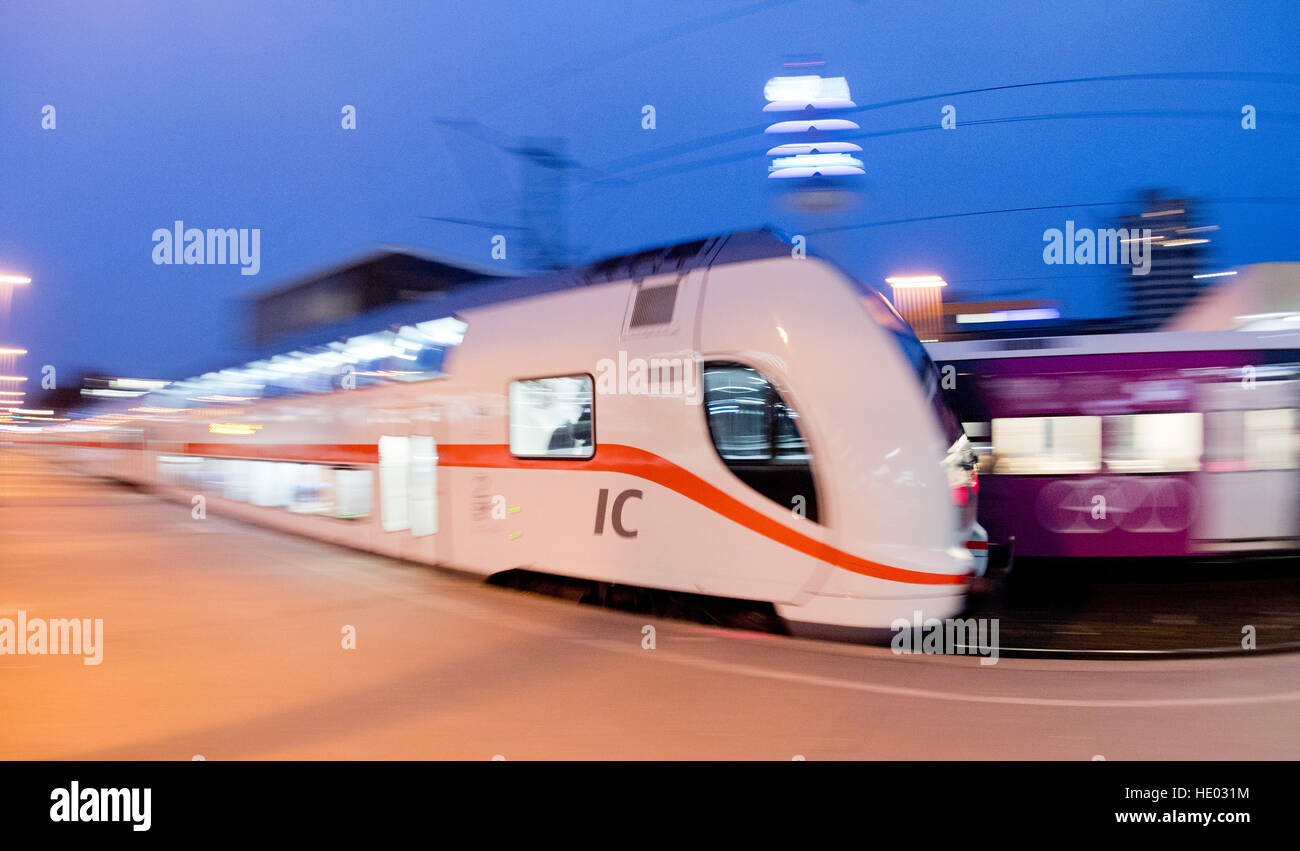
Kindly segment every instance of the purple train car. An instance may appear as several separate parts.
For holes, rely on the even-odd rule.
[[[1300,336],[1300,331],[1189,332],[986,340],[929,344],[949,403],[959,415],[979,457],[980,485],[979,518],[994,548],[1011,547],[1017,557],[1207,556],[1214,553],[1300,551]]]

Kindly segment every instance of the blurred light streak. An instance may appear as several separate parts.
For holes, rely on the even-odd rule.
[[[917,276],[896,276],[888,277],[884,280],[894,288],[907,287],[916,287],[947,286],[946,282],[941,276],[935,275],[919,275]]]
[[[845,77],[822,77],[818,75],[773,76],[764,86],[764,96],[770,102],[787,102],[791,101],[806,105],[818,100],[847,101],[852,97]]]
[[[1020,309],[999,311],[977,314],[957,314],[955,321],[960,324],[1014,321],[1047,320],[1060,318],[1059,310],[1052,308],[1044,308],[1040,309]]]
[[[207,431],[214,434],[242,436],[251,435],[262,429],[262,425],[258,424],[228,423],[210,423]]]

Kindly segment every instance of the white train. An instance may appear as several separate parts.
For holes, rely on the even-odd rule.
[[[974,521],[972,458],[960,426],[938,397],[936,374],[920,343],[883,298],[820,259],[792,257],[789,245],[767,232],[751,231],[624,257],[535,281],[538,294],[197,378],[32,437],[77,447],[105,473],[148,484],[182,501],[293,532],[397,557],[486,575],[517,568],[607,582],[767,602],[790,624],[888,629],[894,619],[958,614],[985,537]],[[323,374],[340,390],[271,396],[279,381]],[[429,381],[418,370],[379,370],[375,366],[423,360],[422,348],[438,349],[440,367]],[[390,379],[350,390],[349,377]]]

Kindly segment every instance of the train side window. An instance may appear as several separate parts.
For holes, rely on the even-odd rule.
[[[1264,410],[1232,410],[1216,411],[1205,414],[1206,434],[1205,442],[1206,470],[1212,472],[1277,470],[1300,468],[1300,445],[1297,441],[1297,428],[1300,424],[1299,412],[1292,409],[1268,409]]]
[[[345,519],[357,519],[367,517],[370,513],[370,507],[372,503],[373,474],[371,470],[342,467],[335,467],[336,500],[334,517]]]
[[[1292,409],[1275,409],[1271,410],[1249,410],[1244,412],[1245,452],[1249,469],[1256,470],[1296,469],[1300,460],[1296,439],[1296,411]]]
[[[288,510],[295,513],[328,515],[333,513],[333,469],[324,466],[311,464],[300,464],[296,466],[296,479],[293,486],[292,500]]]
[[[818,503],[811,469],[812,455],[800,430],[798,413],[787,404],[768,380],[757,371],[741,364],[726,362],[712,362],[704,364],[704,406],[711,440],[720,458],[734,474],[752,488],[787,509],[798,510],[811,521],[818,522]]]
[[[509,432],[511,454],[522,457],[557,457],[577,459],[592,458],[595,447],[593,421],[593,380],[588,374],[514,381],[509,385]]]
[[[255,462],[249,460],[233,459],[226,462],[227,475],[225,483],[225,496],[232,500],[245,502],[249,500],[250,486],[252,478],[252,468]]]
[[[995,473],[1002,475],[1060,475],[1098,472],[1101,468],[1101,418],[1096,416],[1056,416],[1048,417],[994,418],[991,423]]]
[[[1102,430],[1106,469],[1110,472],[1137,473],[1165,473],[1194,471],[1200,469],[1203,439],[1202,417],[1200,413],[1145,413],[1139,414],[1107,416],[1103,418]]]

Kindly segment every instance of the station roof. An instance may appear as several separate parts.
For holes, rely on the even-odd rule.
[[[366,254],[296,278],[272,289],[255,295],[249,301],[251,317],[250,340],[255,347],[276,343],[287,337],[351,318],[390,304],[436,296],[506,277],[502,270],[431,255],[418,249],[395,246],[384,246]]]
[[[787,254],[790,245],[770,230],[762,229],[680,242],[619,255],[583,265],[532,276],[489,274],[483,268],[465,267],[407,250],[387,247],[296,280],[256,297],[254,308],[267,323],[239,366],[225,363],[150,393],[150,397],[178,409],[192,404],[241,403],[263,396],[326,392],[337,388],[342,377],[359,384],[417,381],[441,375],[445,349],[459,343],[466,326],[455,314],[470,309],[579,287],[690,270],[716,262],[726,263]],[[366,297],[341,304],[330,302],[358,291]],[[370,302],[370,309],[355,309]],[[306,317],[294,314],[307,309]]]

